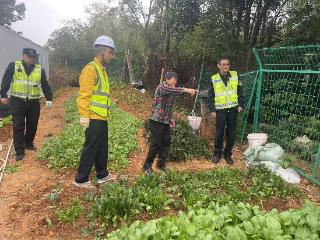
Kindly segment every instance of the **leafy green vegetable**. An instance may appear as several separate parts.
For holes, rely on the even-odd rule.
[[[90,211],[88,215],[91,220],[98,218],[105,223],[113,223],[115,226],[119,220],[128,219],[137,214],[143,211],[152,212],[158,211],[165,208],[170,202],[166,193],[158,186],[151,187],[147,185],[143,185],[138,183],[132,186],[128,186],[125,184],[121,184],[118,183],[114,184],[109,184],[104,187],[101,196],[97,198],[96,202],[92,206]]]
[[[130,221],[136,216],[141,213],[150,214],[158,212],[169,208],[178,210],[184,207],[188,207],[193,206],[194,209],[200,209],[204,207],[208,207],[212,201],[221,204],[225,204],[231,201],[235,202],[250,201],[259,201],[271,197],[279,197],[285,199],[290,196],[299,196],[302,194],[294,187],[285,183],[282,179],[263,168],[256,168],[244,172],[238,169],[222,168],[216,168],[210,171],[204,171],[196,173],[192,172],[181,172],[170,171],[166,174],[154,175],[153,177],[147,176],[142,176],[136,179],[134,183],[130,185],[124,180],[119,183],[106,185],[91,207],[88,216],[91,222],[102,222],[105,226],[109,224],[117,225],[122,220]],[[252,209],[247,208],[243,203],[241,207],[234,210],[234,215],[243,221],[252,215]],[[235,221],[232,211],[223,211],[222,215],[218,216],[216,228],[221,229],[220,222],[225,221],[231,223]],[[267,222],[273,227],[274,231],[278,228],[275,221],[271,219],[264,219],[263,222]],[[245,231],[252,232],[255,227],[253,223],[246,223]],[[210,218],[202,225],[210,225]],[[239,232],[235,232],[239,236]]]
[[[138,221],[108,234],[107,240],[134,239],[155,239],[159,240],[176,239],[186,239],[191,240],[206,239],[210,240],[214,239],[237,240],[253,240],[257,239],[268,240],[278,240],[307,239],[314,240],[319,239],[320,229],[320,207],[307,202],[302,209],[288,211],[280,213],[275,210],[268,212],[264,212],[255,207],[248,204],[240,203],[237,204],[230,202],[222,206],[212,201],[207,208],[196,209],[191,207],[188,213],[180,212],[178,216],[170,217],[165,217],[145,223]],[[239,212],[246,212],[246,215],[238,215]],[[307,219],[311,220],[312,223],[310,227]],[[294,221],[297,217],[300,221]],[[287,222],[291,222],[290,226]]]

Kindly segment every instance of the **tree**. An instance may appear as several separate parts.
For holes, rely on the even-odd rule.
[[[320,31],[319,24],[320,0],[301,1],[297,0],[151,0],[147,2],[140,0],[120,0],[119,6],[114,7],[102,2],[92,4],[87,8],[88,18],[83,24],[77,25],[77,21],[67,24],[65,29],[61,29],[52,35],[48,44],[57,64],[64,66],[67,58],[69,65],[81,68],[82,64],[90,60],[90,52],[92,55],[92,44],[96,37],[102,34],[106,34],[115,40],[117,56],[113,62],[117,67],[112,69],[118,69],[124,61],[125,54],[129,48],[134,59],[132,68],[139,69],[140,73],[148,68],[146,62],[154,56],[161,61],[161,66],[179,62],[191,62],[193,66],[201,65],[203,55],[210,63],[223,54],[228,54],[233,60],[233,65],[240,71],[254,69],[254,60],[251,52],[252,48],[269,47],[280,45],[314,43],[319,42]],[[185,67],[187,73],[192,68]]]
[[[86,41],[87,33],[89,29],[87,25],[75,20],[71,20],[66,22],[64,27],[54,31],[51,35],[47,43],[47,47],[49,48],[50,52],[50,60],[52,65],[59,67],[63,67],[63,66],[80,69],[90,60],[93,54],[93,50],[92,45],[93,42],[90,38],[90,42]]]
[[[14,0],[0,0],[0,26],[3,26],[9,29],[12,24],[13,23],[20,20],[23,20],[25,16],[25,12],[26,8],[25,9],[25,4],[23,3],[16,4],[16,1]]]
[[[289,45],[314,44],[320,42],[320,30],[319,26],[320,18],[320,0],[308,0],[302,1],[294,0],[290,0],[288,8],[287,13],[289,17],[285,23],[282,31],[280,36],[281,42],[280,40],[281,45]]]

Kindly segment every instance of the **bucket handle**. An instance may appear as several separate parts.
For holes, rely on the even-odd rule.
[[[196,116],[195,111],[193,109],[189,115],[190,116]]]

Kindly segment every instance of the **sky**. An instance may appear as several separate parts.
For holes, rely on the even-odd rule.
[[[85,7],[93,2],[93,0],[17,0],[17,3],[24,2],[26,7],[26,12],[25,19],[17,22],[12,25],[12,28],[16,31],[20,32],[21,30],[23,36],[38,44],[43,46],[47,41],[50,36],[50,33],[59,28],[63,26],[63,21],[74,18],[77,19],[85,20],[86,16],[85,12]]]

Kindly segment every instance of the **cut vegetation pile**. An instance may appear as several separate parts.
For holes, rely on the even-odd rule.
[[[194,133],[190,127],[187,122],[181,119],[176,120],[176,126],[171,131],[171,144],[168,157],[168,161],[180,161],[194,158],[199,157],[210,158],[211,154],[210,148],[207,141],[203,139],[197,134]],[[149,143],[151,139],[150,132],[150,124],[148,119],[144,124],[146,131],[146,137]]]

